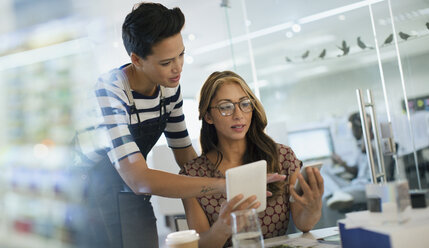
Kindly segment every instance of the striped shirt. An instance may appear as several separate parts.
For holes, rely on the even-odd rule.
[[[131,134],[128,125],[138,125],[138,121],[137,114],[132,114],[130,124],[130,114],[131,110],[124,86],[125,74],[121,69],[114,69],[109,72],[100,76],[97,83],[95,91],[97,101],[103,117],[103,126],[107,131],[110,143],[106,150],[111,162],[115,164],[121,160],[131,155],[140,151]],[[164,132],[169,148],[184,148],[191,145],[191,141],[187,131],[186,125],[182,108],[183,102],[179,86],[172,88],[166,88],[163,92],[166,104],[166,112],[168,116],[167,123]],[[131,90],[142,125],[159,121],[160,115],[160,89],[159,86],[154,96],[145,96],[135,91]]]

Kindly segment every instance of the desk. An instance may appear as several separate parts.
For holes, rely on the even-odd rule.
[[[300,238],[313,239],[313,240],[339,234],[339,228],[336,226],[332,227],[331,227],[313,230],[307,233],[297,233],[286,235],[276,237],[267,239],[264,240],[265,247],[272,247],[278,245],[285,244],[286,240],[294,238]],[[341,247],[341,244],[336,247]],[[334,247],[336,246],[331,246]]]

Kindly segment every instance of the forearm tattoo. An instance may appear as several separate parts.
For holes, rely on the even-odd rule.
[[[203,186],[201,190],[201,193],[206,193],[216,190],[214,188],[207,186]]]

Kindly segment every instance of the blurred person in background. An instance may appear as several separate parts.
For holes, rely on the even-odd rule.
[[[264,238],[285,235],[289,220],[290,210],[297,229],[305,232],[311,230],[321,217],[322,197],[324,189],[322,176],[317,168],[307,168],[309,179],[308,184],[299,173],[302,162],[296,158],[291,148],[284,145],[275,143],[264,131],[267,124],[267,120],[263,106],[240,76],[231,71],[213,72],[201,88],[199,103],[199,117],[202,122],[200,141],[203,155],[185,164],[180,173],[185,175],[196,176],[201,176],[208,180],[212,178],[224,178],[226,170],[248,163],[260,160],[267,160],[267,173],[276,173],[286,175],[286,182],[273,183],[268,186],[273,195],[267,199],[267,209],[258,214]],[[236,196],[228,202],[225,194],[218,193],[203,196],[184,198],[183,202],[189,228],[194,229],[200,234],[199,247],[214,247],[231,246],[230,212],[247,208],[258,208],[259,202],[254,203],[255,197],[249,197],[241,205],[235,206],[238,201],[242,199],[242,195]],[[292,187],[298,179],[303,187],[303,195],[298,195]],[[295,199],[294,203],[289,202],[290,195]]]
[[[333,191],[333,195],[327,200],[327,206],[335,210],[342,210],[350,208],[355,204],[366,204],[366,197],[365,190],[366,184],[370,183],[371,178],[370,169],[366,153],[366,149],[363,137],[363,131],[361,122],[360,113],[356,112],[351,114],[348,119],[349,124],[354,138],[355,138],[359,152],[353,164],[348,164],[335,153],[332,157],[335,164],[343,167],[345,172],[349,173],[351,180],[344,179],[335,175],[330,175],[335,182],[336,187]],[[370,128],[370,138],[372,141],[374,137],[372,132],[372,128]],[[368,122],[369,127],[371,127],[371,122]]]

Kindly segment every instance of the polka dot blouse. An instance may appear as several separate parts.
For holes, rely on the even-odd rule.
[[[264,212],[259,213],[259,218],[264,238],[269,238],[284,235],[286,232],[289,220],[290,211],[289,196],[289,190],[287,186],[284,194],[276,197],[267,198],[267,206]],[[220,178],[226,178],[219,170],[215,169],[215,165],[204,155],[203,155],[185,164],[180,173],[184,175],[205,177]],[[216,221],[219,215],[221,205],[226,199],[226,194],[214,194],[200,197],[196,197],[208,219],[210,226]],[[282,169],[280,173],[286,175],[286,182],[289,184],[290,177],[296,169],[300,167],[302,163],[295,155],[291,148],[284,145],[279,144],[279,162]],[[232,245],[230,238],[225,245],[226,247]]]

